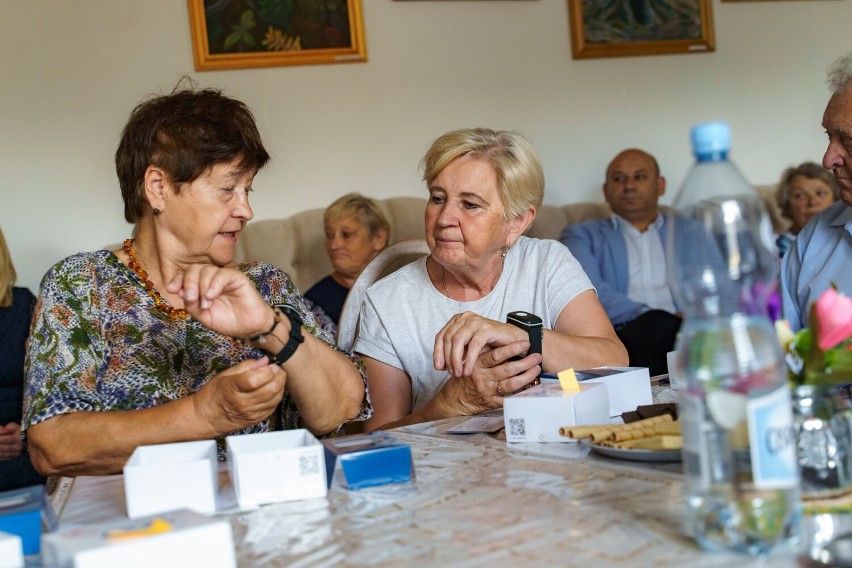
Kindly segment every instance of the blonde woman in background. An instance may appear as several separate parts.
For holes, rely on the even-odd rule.
[[[344,303],[349,291],[357,278],[370,261],[388,244],[390,226],[383,213],[373,200],[357,193],[349,193],[334,201],[324,212],[325,247],[333,268],[333,272],[310,288],[305,295],[306,300],[312,302],[315,313],[327,315],[336,327],[339,320]],[[322,310],[315,310],[316,305]]]
[[[22,407],[25,348],[36,299],[28,289],[14,286],[17,276],[2,230],[0,230],[0,491],[44,483],[45,479],[34,470],[20,436],[20,426]]]
[[[804,162],[799,165],[785,170],[779,183],[776,197],[782,216],[790,220],[791,224],[789,229],[777,235],[776,243],[781,258],[792,245],[798,234],[811,218],[838,200],[838,188],[833,173],[815,162]]]

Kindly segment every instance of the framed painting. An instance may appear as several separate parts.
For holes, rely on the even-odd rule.
[[[712,13],[712,0],[568,0],[571,34],[572,54],[574,59],[679,53],[710,52],[715,49]]]
[[[197,71],[367,61],[360,0],[341,0],[321,2],[297,0],[188,0],[195,67]]]

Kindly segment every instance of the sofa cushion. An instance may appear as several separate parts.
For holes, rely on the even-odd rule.
[[[239,263],[254,260],[266,262],[279,267],[290,275],[299,290],[303,293],[319,280],[331,273],[332,266],[325,249],[325,238],[323,218],[324,208],[316,208],[297,213],[287,218],[253,221],[247,225],[237,244],[236,259]],[[422,239],[424,235],[424,215],[426,199],[414,197],[394,197],[376,201],[386,216],[391,228],[388,242],[412,239]]]
[[[754,186],[763,203],[767,210],[775,233],[781,233],[788,229],[792,221],[783,216],[776,200],[777,184],[767,184],[765,185],[758,185]]]
[[[325,250],[324,241],[323,208],[316,208],[297,213],[284,219],[271,219],[251,222],[246,227],[238,242],[236,256],[237,261],[259,260],[278,266],[291,276],[300,291],[304,292],[333,270]],[[565,225],[610,216],[610,209],[605,202],[579,202],[562,205],[543,205],[526,233],[529,237],[558,239]],[[424,217],[427,199],[418,197],[393,197],[375,200],[386,216],[391,227],[389,243],[412,239],[422,239],[425,235]],[[774,198],[775,185],[754,186],[767,209],[775,232],[782,232],[789,224],[781,215]]]
[[[553,205],[543,205],[537,213],[536,218],[526,232],[526,236],[542,239],[559,239],[562,230],[567,225],[589,220],[608,217],[611,213],[608,205],[603,202],[581,202],[557,206]]]

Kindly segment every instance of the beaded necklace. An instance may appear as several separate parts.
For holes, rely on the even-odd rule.
[[[126,239],[123,244],[123,250],[129,259],[128,265],[130,269],[134,271],[138,278],[144,283],[144,287],[147,293],[153,300],[156,308],[168,315],[171,320],[186,320],[189,316],[188,312],[182,308],[175,308],[168,303],[155,288],[150,279],[148,279],[148,274],[139,264],[133,251],[133,246],[134,239]]]

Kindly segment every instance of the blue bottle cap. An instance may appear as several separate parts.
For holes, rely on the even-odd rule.
[[[708,122],[695,125],[691,130],[691,141],[694,154],[699,157],[703,156],[722,155],[726,154],[730,149],[730,128],[728,124],[723,122]]]

